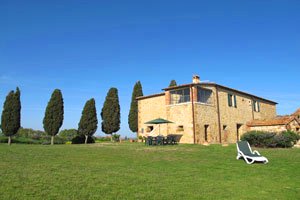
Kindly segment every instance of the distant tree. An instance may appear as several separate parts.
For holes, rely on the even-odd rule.
[[[78,135],[78,131],[75,129],[63,129],[65,130],[61,130],[58,135],[63,138],[67,140],[67,141],[71,141],[72,139]]]
[[[21,110],[20,91],[18,87],[17,86],[16,91],[17,92],[12,91],[8,94],[4,103],[1,120],[1,128],[4,135],[8,137],[8,143],[10,146],[11,142],[11,136],[15,135],[18,131],[20,127],[21,121]]]
[[[138,106],[136,98],[142,96],[143,96],[142,86],[139,80],[134,86],[132,94],[131,103],[130,109],[128,117],[128,121],[129,127],[132,132],[137,132],[138,130]]]
[[[88,137],[93,135],[96,132],[97,128],[98,121],[97,118],[96,108],[95,104],[95,100],[93,98],[89,100],[88,100],[85,105],[83,109],[82,114],[80,121],[78,125],[78,134],[80,135],[84,135],[85,137],[85,144],[87,144]]]
[[[170,85],[169,83],[169,87],[177,86],[177,84],[175,80],[171,80]]]
[[[63,123],[64,115],[64,104],[62,94],[60,90],[59,89],[55,89],[50,99],[46,108],[45,115],[43,121],[43,126],[46,133],[51,136],[51,145],[55,144],[54,143],[54,137],[58,132]]]
[[[44,131],[36,130],[30,128],[26,128],[20,127],[20,128],[17,133],[18,138],[19,137],[22,137],[34,139],[39,139],[37,140],[47,138],[48,135]]]
[[[107,94],[102,110],[101,114],[102,120],[102,131],[107,134],[112,134],[116,132],[120,129],[120,108],[118,94],[118,90],[115,88],[111,88]]]

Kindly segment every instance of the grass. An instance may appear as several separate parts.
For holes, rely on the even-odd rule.
[[[52,146],[15,144],[9,147],[5,144],[0,144],[0,189],[1,199],[296,199],[300,197],[300,149],[259,149],[260,153],[269,159],[269,163],[248,165],[243,160],[235,161],[236,153],[235,145],[224,147],[217,145],[212,145],[208,147],[199,145],[185,145],[154,147],[147,147],[139,143],[123,143],[119,144],[109,143],[98,143],[89,145],[56,145]]]

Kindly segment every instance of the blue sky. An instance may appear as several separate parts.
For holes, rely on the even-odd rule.
[[[288,114],[300,107],[299,77],[300,67],[300,1],[283,0],[215,1],[166,1],[162,0],[140,1],[77,1],[73,0],[47,1],[6,1],[0,0],[0,113],[7,93],[19,86],[22,93],[22,126],[42,130],[42,124],[45,108],[53,90],[57,88],[62,90],[65,103],[65,120],[62,128],[77,128],[83,106],[88,99],[95,97],[99,122],[102,106],[109,87],[118,87],[121,109],[121,135],[134,136],[128,129],[127,119],[133,85],[139,79],[142,84],[145,95],[159,92],[168,85],[171,79],[175,79],[179,84],[190,83],[193,74],[199,74],[201,79],[211,81],[273,100],[279,103],[277,107],[278,114]],[[96,133],[101,134],[101,127]]]

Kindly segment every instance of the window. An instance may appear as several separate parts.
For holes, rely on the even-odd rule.
[[[198,89],[198,102],[204,103],[207,104],[212,104],[212,91],[207,89],[199,88]]]
[[[253,100],[253,110],[256,112],[260,112],[260,105],[259,101]]]
[[[155,128],[153,126],[147,126],[146,132],[150,132]]]
[[[171,91],[170,93],[171,95],[171,102],[169,103],[173,104],[177,104],[181,103],[190,102],[190,89],[188,88],[186,88],[184,89]]]
[[[223,130],[224,132],[227,128],[227,125],[223,125]]]
[[[296,131],[299,132],[299,128],[296,128]]]
[[[184,129],[183,125],[181,125],[177,127],[177,131],[184,131]]]
[[[229,107],[233,107],[237,108],[236,95],[235,95],[228,93],[228,105]]]

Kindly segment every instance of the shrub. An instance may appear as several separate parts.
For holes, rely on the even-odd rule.
[[[138,139],[142,142],[144,142],[144,137],[140,135],[139,137],[138,135]]]
[[[75,129],[65,129],[59,132],[59,136],[67,140],[67,141],[71,141],[72,139],[78,135],[77,132],[77,130]]]
[[[12,143],[27,144],[50,144],[50,137],[46,139],[35,139],[27,137],[19,136],[12,138]],[[58,137],[55,137],[54,142],[56,144],[65,144],[66,141],[62,138]],[[9,138],[5,137],[1,136],[0,139],[0,143],[7,143],[8,139]]]
[[[8,138],[5,136],[0,136],[0,143],[7,143],[8,142]]]
[[[20,128],[17,134],[15,135],[18,137],[24,137],[33,139],[37,140],[44,139],[48,136],[47,135],[44,131],[36,130],[25,128]]]
[[[83,135],[79,135],[75,137],[72,139],[72,144],[84,144],[85,142],[85,136]],[[94,137],[90,136],[88,136],[87,144],[88,143],[95,143],[95,141]]]
[[[241,140],[248,141],[251,146],[262,147],[279,147],[286,148],[291,147],[300,139],[299,135],[291,131],[286,131],[278,134],[274,133],[257,131],[252,131],[245,133],[241,138]]]
[[[12,141],[12,143],[29,144],[41,144],[41,141],[32,139],[31,138],[21,137],[16,137],[18,138],[14,138]]]
[[[98,137],[94,140],[96,140],[96,142],[110,142],[111,141],[111,137]]]
[[[116,142],[119,142],[120,140],[120,135],[118,134],[113,134],[112,136],[112,140]]]
[[[54,139],[54,144],[65,144],[67,140],[65,138],[57,136],[55,136]]]
[[[297,143],[297,142],[300,138],[300,136],[298,134],[291,131],[285,131],[275,136],[274,139],[276,142],[276,146],[279,147],[287,148],[291,147],[295,144]]]
[[[276,134],[275,133],[271,133],[259,131],[252,131],[245,133],[241,138],[241,140],[248,141],[251,146],[262,147],[271,147],[273,144],[274,146],[274,139],[273,139]]]

